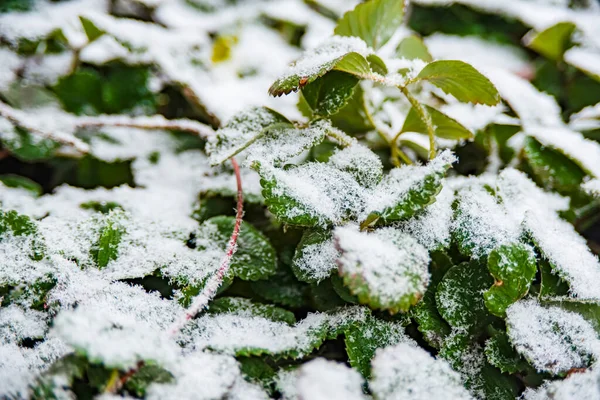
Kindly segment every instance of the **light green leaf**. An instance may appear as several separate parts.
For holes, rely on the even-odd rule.
[[[473,138],[473,133],[466,128],[461,124],[452,118],[432,107],[425,105],[423,105],[431,117],[435,130],[435,135],[441,138],[456,140]],[[415,132],[427,134],[428,132],[426,125],[415,110],[411,108],[406,118],[403,126],[401,132]]]
[[[485,306],[482,292],[493,284],[493,280],[484,266],[477,262],[472,261],[460,264],[451,268],[446,274],[437,287],[436,298],[436,302],[439,312],[448,323],[454,328],[460,329],[470,332],[474,332],[484,327],[489,320],[490,316]]]
[[[410,35],[403,39],[398,46],[396,50],[396,55],[398,58],[402,58],[410,60],[419,59],[426,62],[432,62],[433,59],[422,39],[415,35]]]
[[[371,233],[359,231],[351,227],[337,228],[334,232],[334,237],[341,254],[339,261],[339,272],[351,293],[357,296],[360,302],[376,309],[383,309],[395,314],[399,311],[406,311],[422,297],[425,291],[429,278],[427,267],[429,263],[429,255],[426,249],[413,238],[393,228],[385,228],[377,230]]]
[[[385,63],[380,57],[375,54],[370,54],[372,55],[367,56],[367,60],[369,63],[372,71],[383,76],[387,75],[388,73],[388,69]]]
[[[348,73],[334,70],[329,72],[302,88],[302,95],[312,110],[313,115],[326,116],[337,113],[339,109],[345,106],[354,93],[354,89],[359,82],[358,78]]]
[[[563,56],[571,41],[571,37],[576,28],[575,24],[571,22],[559,22],[538,33],[530,32],[523,40],[526,46],[539,53],[543,56],[552,60],[558,61],[562,60]]]
[[[456,159],[450,152],[446,151],[424,166],[411,165],[393,169],[383,179],[375,189],[367,201],[367,205],[361,216],[362,221],[373,221],[379,219],[384,222],[398,221],[412,216],[434,202],[442,187],[442,182],[447,170]]]
[[[442,60],[432,62],[422,69],[413,82],[425,80],[433,84],[462,102],[468,102],[477,104],[494,105],[498,104],[500,100],[500,96],[497,90],[490,80],[483,75],[470,65],[464,62],[455,60]]]
[[[89,42],[92,42],[98,38],[106,33],[105,31],[99,28],[89,19],[85,17],[79,16],[80,21]]]
[[[0,175],[0,180],[6,187],[17,188],[21,188],[26,190],[32,193],[36,197],[40,196],[43,190],[40,184],[25,177],[17,175],[9,174],[4,175]]]
[[[358,5],[352,10],[344,14],[333,32],[337,35],[358,37],[364,40],[368,45],[374,49],[378,49],[388,42],[396,30],[400,28],[404,15],[404,10],[406,5],[404,0],[371,0]]]
[[[371,361],[375,355],[375,352],[379,349],[395,345],[402,342],[407,342],[410,340],[404,333],[404,327],[401,323],[381,320],[370,316],[366,320],[350,325],[348,329],[344,332],[346,350],[348,357],[351,366],[356,369],[367,379],[371,376]]]
[[[500,317],[505,317],[506,308],[526,295],[537,271],[537,265],[535,255],[530,247],[520,244],[515,244],[511,245],[503,245],[491,252],[487,262],[489,271],[495,280],[494,285],[484,293],[485,304],[489,311],[493,314]]]

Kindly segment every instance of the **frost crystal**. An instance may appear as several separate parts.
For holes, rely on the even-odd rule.
[[[297,389],[299,399],[324,400],[341,400],[345,399],[352,400],[366,400],[367,398],[362,391],[362,387],[363,379],[359,373],[352,369],[342,364],[319,358],[303,365],[298,372]]]

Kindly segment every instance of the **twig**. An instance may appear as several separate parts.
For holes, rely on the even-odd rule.
[[[0,101],[0,116],[5,118],[15,125],[20,127],[34,134],[54,141],[64,145],[72,147],[83,153],[89,152],[89,146],[79,139],[69,134],[63,134],[50,132],[39,128],[26,121],[31,118],[23,111],[15,109],[8,105]]]
[[[429,143],[430,147],[429,152],[429,160],[433,159],[436,155],[435,142],[435,128],[430,114],[425,108],[410,92],[405,86],[398,86],[399,88],[411,104],[413,108],[418,114],[420,118],[426,126],[429,138]]]
[[[81,117],[75,119],[75,125],[80,128],[87,127],[127,127],[151,130],[177,130],[192,133],[204,138],[208,138],[214,134],[214,130],[210,126],[188,119],[167,119],[160,115],[145,117],[130,117],[118,115],[103,115],[96,117]]]

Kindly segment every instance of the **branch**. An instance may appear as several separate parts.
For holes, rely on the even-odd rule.
[[[188,119],[176,119],[170,120],[160,115],[145,117],[130,117],[119,115],[104,115],[96,117],[81,117],[74,119],[77,128],[92,127],[127,127],[151,130],[177,130],[195,134],[203,138],[207,138],[213,135],[214,131],[210,126]]]
[[[89,153],[89,146],[84,142],[72,135],[67,133],[58,133],[50,132],[33,125],[29,122],[32,118],[28,113],[15,109],[8,105],[0,101],[0,116],[5,118],[13,124],[26,130],[35,135],[52,140],[66,146],[72,147],[82,153]]]

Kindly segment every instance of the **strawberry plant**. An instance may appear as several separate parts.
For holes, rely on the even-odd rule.
[[[0,399],[374,399],[553,399],[598,398],[600,346],[600,69],[600,7],[593,1],[514,0],[479,2],[468,0],[289,0],[281,1],[205,0],[4,1],[0,12]]]

